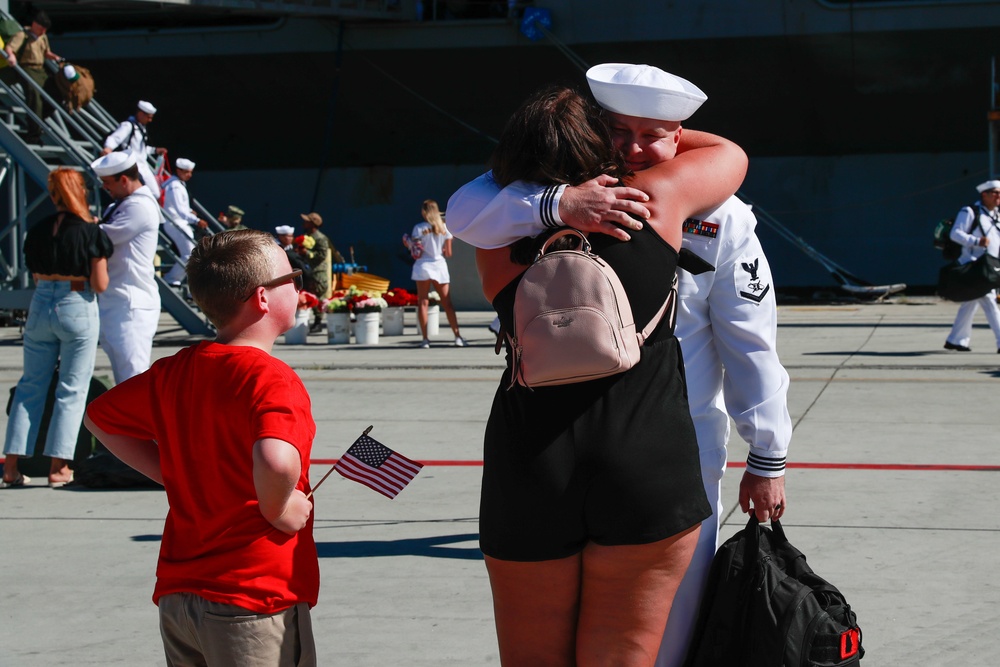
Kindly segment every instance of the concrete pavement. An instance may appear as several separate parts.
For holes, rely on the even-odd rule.
[[[839,587],[857,612],[868,654],[862,664],[888,666],[922,664],[965,667],[994,664],[1000,600],[996,554],[1000,551],[1000,438],[997,433],[1000,356],[980,315],[969,354],[941,350],[956,307],[929,297],[896,297],[882,304],[786,305],[779,308],[779,351],[792,379],[788,401],[795,428],[787,480],[789,503],[783,526],[817,572]],[[407,315],[407,336],[382,338],[380,346],[330,346],[316,333],[305,346],[276,345],[275,354],[297,369],[310,391],[319,432],[313,453],[316,461],[337,458],[367,425],[374,424],[373,436],[405,455],[431,464],[393,501],[333,474],[317,493],[315,530],[322,570],[321,598],[313,613],[321,664],[356,666],[408,665],[419,666],[498,664],[488,583],[476,540],[482,433],[503,360],[492,353],[491,313],[462,312],[459,318],[471,348],[453,348],[447,333],[429,350],[418,350],[412,313]],[[28,489],[0,491],[0,633],[0,665],[163,665],[155,608],[149,600],[166,501],[161,491],[49,490],[42,479]],[[22,350],[17,328],[0,329],[0,386],[11,387],[20,375]],[[735,500],[741,470],[734,467],[725,478],[726,516],[723,539],[746,524]],[[165,315],[153,354],[164,357],[192,341]],[[730,461],[742,462],[746,449],[733,433]],[[330,467],[327,463],[314,465],[311,476],[317,481]],[[106,357],[99,351],[97,374],[110,372]]]

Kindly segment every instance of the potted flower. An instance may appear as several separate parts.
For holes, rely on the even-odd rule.
[[[383,298],[386,302],[387,306],[383,313],[383,334],[388,335],[402,335],[404,331],[404,307],[415,305],[417,300],[417,296],[402,288],[395,287],[384,293]]]
[[[360,344],[378,344],[379,335],[380,313],[387,305],[386,301],[377,293],[362,292],[362,293],[349,298],[350,307],[355,316],[355,332],[356,342]]]
[[[330,298],[324,302],[323,309],[326,314],[328,342],[334,344],[350,342],[350,306],[346,291],[340,290],[333,293]]]
[[[298,297],[298,304],[295,319],[295,323],[292,328],[285,332],[284,337],[285,344],[306,344],[309,330],[309,318],[311,309],[319,304],[319,300],[317,296],[307,291],[300,291]]]

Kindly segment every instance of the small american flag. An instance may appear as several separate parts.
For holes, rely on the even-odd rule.
[[[333,469],[346,478],[356,481],[392,499],[419,473],[423,465],[397,453],[368,436],[367,433],[360,436],[337,462]]]

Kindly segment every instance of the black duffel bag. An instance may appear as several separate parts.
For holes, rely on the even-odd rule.
[[[961,302],[970,301],[984,296],[994,289],[1000,287],[1000,259],[984,252],[977,260],[963,264],[954,262],[943,267],[939,272],[938,295],[947,300]]]

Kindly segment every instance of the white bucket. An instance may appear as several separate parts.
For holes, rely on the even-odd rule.
[[[355,332],[355,339],[357,344],[370,345],[375,345],[379,343],[380,318],[379,312],[356,313]]]
[[[440,320],[440,305],[430,305],[428,308],[427,330],[426,337],[437,336],[439,332]]]
[[[307,343],[309,328],[309,319],[310,311],[307,309],[300,309],[296,311],[295,323],[293,327],[284,333],[284,343],[289,345],[296,344],[303,344]]]
[[[328,343],[333,344],[342,344],[350,342],[350,314],[347,312],[332,312],[326,314]]]
[[[403,335],[404,331],[404,309],[401,307],[389,307],[382,311],[383,325],[383,334],[387,336]]]

